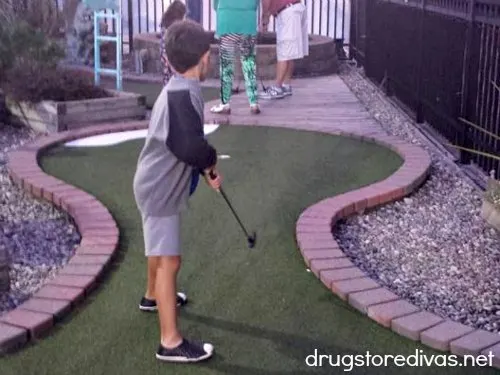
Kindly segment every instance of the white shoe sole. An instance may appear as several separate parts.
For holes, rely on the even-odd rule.
[[[166,357],[156,354],[156,358],[161,361],[167,362],[178,363],[194,363],[198,362],[203,361],[210,358],[213,354],[214,353],[207,353],[207,354],[197,358],[176,357]]]
[[[152,312],[157,311],[157,307],[148,307],[140,305],[139,304],[139,308],[141,311]]]
[[[212,344],[206,343],[202,346],[206,352],[206,354],[202,356],[196,358],[176,357],[168,357],[160,355],[156,352],[156,357],[157,359],[165,362],[184,363],[194,363],[206,360],[212,356],[214,352],[214,348]]]

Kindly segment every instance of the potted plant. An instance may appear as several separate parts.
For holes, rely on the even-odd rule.
[[[72,72],[60,67],[59,64],[65,56],[65,41],[57,36],[64,33],[63,29],[39,27],[42,22],[33,17],[24,16],[21,10],[12,8],[9,12],[15,16],[2,17],[13,21],[0,23],[0,89],[5,97],[7,109],[22,123],[41,133],[52,133],[104,122],[121,121],[131,119],[144,119],[146,114],[145,99],[142,95],[105,89],[94,85],[92,77],[86,74]],[[43,2],[33,0],[24,10],[28,14]],[[17,8],[24,2],[15,2]],[[45,0],[53,5],[53,1]]]
[[[135,119],[144,119],[146,112],[145,97],[136,93],[119,92],[98,87],[94,85],[91,78],[85,73],[50,67],[28,62],[18,64],[10,70],[2,84],[2,88],[6,97],[6,104],[12,114],[18,118],[22,123],[41,133],[54,133],[97,123]]]

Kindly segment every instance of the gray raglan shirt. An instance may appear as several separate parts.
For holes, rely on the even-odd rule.
[[[137,168],[133,183],[134,195],[138,208],[143,215],[154,216],[170,216],[180,213],[187,205],[193,168],[201,172],[206,169],[215,165],[217,160],[216,150],[204,139],[204,102],[199,81],[185,78],[176,74],[162,90],[153,107],[146,140],[139,157]]]

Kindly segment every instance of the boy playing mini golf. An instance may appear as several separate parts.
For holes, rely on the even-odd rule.
[[[171,25],[165,37],[165,50],[170,64],[177,73],[162,90],[153,108],[147,136],[139,158],[133,185],[136,202],[142,217],[145,248],[145,254],[148,260],[148,284],[146,292],[140,303],[140,309],[152,311],[158,309],[161,336],[160,343],[156,356],[159,360],[174,362],[197,362],[211,357],[214,348],[211,344],[195,342],[182,337],[177,326],[177,306],[180,297],[176,292],[176,281],[181,262],[180,223],[182,211],[187,208],[190,191],[193,170],[199,170],[211,187],[218,191],[220,184],[220,177],[210,178],[209,174],[212,170],[218,176],[215,167],[217,160],[216,150],[204,139],[204,104],[200,84],[205,78],[209,65],[211,36],[198,24],[191,21],[178,21]]]

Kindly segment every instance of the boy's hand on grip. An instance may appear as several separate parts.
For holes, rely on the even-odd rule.
[[[219,191],[221,184],[221,177],[214,167],[210,169],[205,172],[205,176],[206,180],[210,187],[217,191]]]

